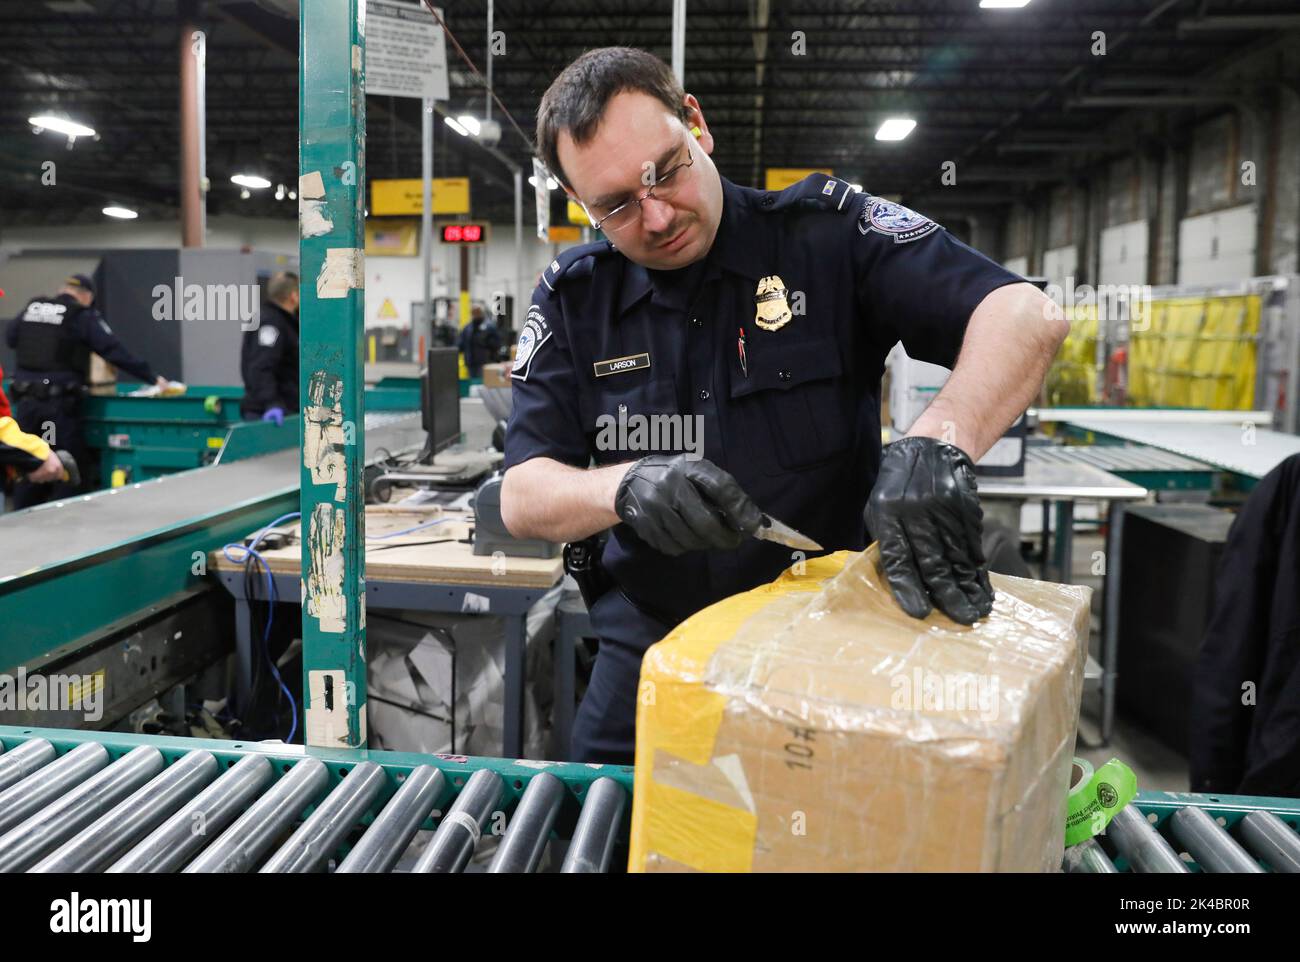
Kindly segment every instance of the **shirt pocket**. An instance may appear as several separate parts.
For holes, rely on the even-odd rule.
[[[824,336],[797,340],[766,338],[761,333],[746,338],[747,375],[736,357],[732,359],[730,396],[745,447],[744,456],[757,462],[769,473],[779,474],[819,467],[842,456],[852,443],[852,420],[845,408],[842,361],[836,340]]]
[[[597,464],[610,464],[635,460],[650,454],[677,453],[699,448],[698,425],[694,419],[679,412],[674,378],[662,375],[654,378],[640,378],[633,374],[620,379],[614,374],[608,383],[598,382],[581,400],[581,415],[593,457]]]

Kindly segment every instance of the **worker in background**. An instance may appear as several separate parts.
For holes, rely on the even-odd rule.
[[[241,349],[241,370],[245,391],[241,409],[243,417],[248,420],[260,419],[282,425],[286,414],[296,413],[299,407],[299,277],[291,272],[276,272],[268,282],[258,328],[244,333]]]
[[[1230,527],[1218,564],[1211,617],[1199,650],[1194,676],[1189,745],[1190,791],[1195,792],[1300,798],[1300,599],[1300,453],[1285,459],[1256,484]]]
[[[493,363],[498,360],[500,353],[500,336],[495,322],[487,318],[483,305],[474,304],[471,309],[471,321],[462,328],[459,338],[458,347],[464,358],[465,364],[471,378],[481,378],[484,364]]]
[[[66,482],[76,484],[80,479],[79,468],[70,452],[53,450],[41,437],[23,431],[14,419],[10,403],[3,389],[4,371],[0,367],[0,474],[6,482],[12,477],[24,477],[32,483]]]
[[[167,378],[156,375],[148,363],[136,357],[119,341],[101,314],[93,308],[95,290],[92,280],[82,273],[69,276],[56,296],[35,298],[7,325],[6,342],[17,354],[12,387],[16,420],[22,430],[37,434],[54,448],[70,452],[74,460],[83,466],[88,463],[88,450],[81,435],[80,402],[85,392],[90,354],[97,354],[118,369],[163,390],[168,386]],[[40,487],[20,481],[14,491],[15,508],[24,508],[77,493],[81,481],[68,479]]]
[[[584,592],[600,649],[575,723],[570,757],[578,762],[633,762],[635,705],[642,654],[684,618],[725,597],[770,581],[804,555],[752,536],[767,512],[831,550],[860,549],[878,540],[886,580],[902,610],[920,619],[936,608],[964,625],[989,615],[994,601],[981,544],[982,515],[972,466],[1029,406],[1069,328],[1052,303],[1032,285],[968,247],[927,217],[819,173],[779,192],[743,188],[722,178],[710,157],[716,142],[698,100],[685,93],[666,63],[637,49],[607,48],[586,52],[557,77],[539,104],[536,141],[550,171],[608,239],[562,252],[543,273],[518,340],[501,505],[504,522],[515,537],[574,543],[612,527],[601,561],[607,590]],[[912,357],[953,368],[952,376],[906,437],[880,448],[880,382],[886,355],[900,340]],[[679,432],[637,430],[634,417],[681,422]],[[626,421],[627,431],[598,430],[601,417]]]

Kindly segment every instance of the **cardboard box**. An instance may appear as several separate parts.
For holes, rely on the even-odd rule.
[[[511,387],[510,374],[512,363],[508,361],[483,365],[482,379],[484,387]]]
[[[997,594],[993,613],[974,627],[961,626],[937,612],[918,622],[899,610],[880,575],[875,547],[864,553],[842,552],[795,567],[774,582],[711,606],[684,622],[645,655],[638,695],[636,766],[630,861],[632,871],[1055,871],[1062,860],[1069,772],[1075,741],[1086,653],[1090,589],[992,575]]]

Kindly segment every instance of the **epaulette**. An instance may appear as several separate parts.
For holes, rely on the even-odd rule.
[[[541,283],[551,291],[564,279],[590,275],[598,258],[614,251],[610,243],[604,240],[564,249],[541,273]]]
[[[765,212],[804,210],[814,210],[846,212],[857,207],[851,202],[855,191],[850,183],[821,173],[814,173],[781,191],[766,192],[759,200],[759,209]]]

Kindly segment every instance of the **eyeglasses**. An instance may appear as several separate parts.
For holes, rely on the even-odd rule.
[[[615,232],[623,230],[639,222],[641,218],[643,202],[648,199],[669,202],[688,178],[683,172],[694,164],[694,158],[687,140],[688,159],[670,168],[656,178],[654,183],[641,197],[632,199],[606,212],[599,206],[595,206],[596,213],[604,213],[598,218],[586,204],[582,203],[583,208],[595,229]]]

